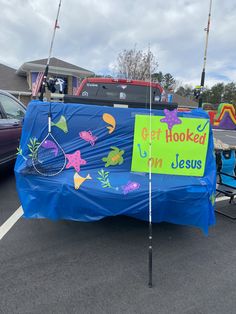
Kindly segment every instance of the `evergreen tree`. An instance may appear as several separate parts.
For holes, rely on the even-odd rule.
[[[226,84],[224,88],[224,89],[223,99],[221,99],[225,102],[232,103],[236,104],[236,84],[233,82]]]
[[[166,73],[164,76],[163,85],[164,89],[169,90],[174,90],[176,82],[174,78],[170,73]]]
[[[221,103],[222,101],[222,100],[224,93],[224,83],[218,83],[213,86],[212,85],[211,92],[210,102],[213,104]]]
[[[176,90],[176,94],[177,94],[183,97],[193,98],[193,94],[194,92],[192,86],[188,85],[184,85],[186,86],[181,86]]]
[[[152,81],[155,82],[156,82],[162,85],[164,81],[164,76],[162,72],[160,71],[157,73],[153,73],[152,76]]]

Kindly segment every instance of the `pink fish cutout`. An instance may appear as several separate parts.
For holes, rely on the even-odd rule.
[[[127,184],[121,187],[123,191],[123,192],[125,195],[130,192],[131,192],[140,188],[140,184],[136,182],[129,181]]]
[[[68,159],[68,162],[66,166],[67,169],[71,167],[75,167],[74,168],[78,173],[80,170],[80,166],[82,165],[86,165],[86,160],[82,159],[81,156],[80,150],[77,150],[75,153],[71,154],[66,154],[66,158]]]
[[[93,133],[90,131],[81,131],[79,134],[80,138],[90,143],[92,147],[93,146],[95,145],[95,141],[97,140],[97,137],[91,134]]]

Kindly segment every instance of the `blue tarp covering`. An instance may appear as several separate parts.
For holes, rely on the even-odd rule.
[[[50,177],[42,176],[36,172],[32,166],[32,153],[39,142],[43,140],[48,131],[48,119],[49,103],[44,103],[37,101],[33,101],[28,105],[20,144],[20,148],[15,167],[15,172],[18,192],[24,212],[24,217],[32,218],[66,219],[82,221],[95,221],[108,216],[125,215],[148,221],[149,197],[148,186],[148,173],[131,173],[131,164],[135,114],[150,114],[147,109],[117,108],[90,105],[76,104],[52,103],[52,121],[56,124],[52,128],[52,133],[66,153],[71,155],[79,150],[81,158],[86,161],[86,164],[81,164],[78,172],[81,185],[77,190],[74,185],[74,176],[76,172],[74,166],[69,167],[67,157],[67,167],[60,174]],[[168,222],[177,224],[198,226],[207,234],[209,226],[215,223],[214,210],[214,200],[216,181],[216,174],[212,132],[210,129],[209,143],[206,161],[205,173],[203,177],[196,177],[152,174],[152,208],[153,222]],[[120,156],[124,159],[119,163],[105,167],[105,159],[114,146],[120,150]],[[208,118],[207,113],[197,109],[187,113],[182,112],[178,113],[178,117]],[[116,125],[111,121],[111,126],[107,128],[107,120],[110,115],[115,119]],[[163,111],[153,111],[153,115],[164,115]],[[59,120],[67,124],[68,131],[58,122]]]

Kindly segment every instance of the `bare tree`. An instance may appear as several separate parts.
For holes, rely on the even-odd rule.
[[[141,50],[137,50],[135,46],[133,49],[127,50],[126,49],[119,53],[116,62],[114,66],[114,70],[118,76],[123,77],[129,79],[150,80],[150,71],[151,69],[151,74],[154,73],[158,66],[158,62],[157,62],[155,57],[151,51],[145,52]]]

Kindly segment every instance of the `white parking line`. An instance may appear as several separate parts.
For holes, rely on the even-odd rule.
[[[6,234],[14,225],[20,218],[23,214],[23,210],[21,206],[8,218],[8,220],[3,223],[0,227],[0,241]]]
[[[215,201],[218,202],[226,200],[229,200],[230,198],[226,196],[221,196],[223,197],[217,197]]]
[[[226,135],[228,137],[232,138],[236,138],[236,136]]]

